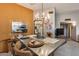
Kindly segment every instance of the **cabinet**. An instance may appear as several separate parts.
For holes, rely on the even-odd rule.
[[[6,40],[2,40],[4,41],[0,41],[0,53],[4,52],[8,52],[8,41]]]

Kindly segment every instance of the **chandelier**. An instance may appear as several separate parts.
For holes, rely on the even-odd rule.
[[[47,10],[44,10],[44,4],[42,2],[41,6],[41,10],[40,11],[36,13],[35,18],[35,20],[39,20],[46,19],[44,20],[49,19],[50,19],[49,13],[45,11]]]
[[[34,21],[35,20],[41,20],[42,22],[42,30],[41,33],[42,31],[42,36],[45,36],[45,22],[50,19],[49,13],[47,12],[46,11],[44,7],[44,4],[42,2],[41,6],[41,10],[40,11],[36,13]]]

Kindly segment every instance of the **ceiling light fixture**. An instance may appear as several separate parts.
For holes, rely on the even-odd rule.
[[[44,24],[46,20],[47,20],[51,17],[50,16],[48,11],[47,13],[44,7],[44,4],[42,2],[41,7],[40,11],[41,10],[42,11],[37,12],[35,16],[35,19],[33,20],[41,20],[42,22],[42,37],[45,33],[45,24]]]

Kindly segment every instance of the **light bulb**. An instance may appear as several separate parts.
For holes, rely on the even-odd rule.
[[[35,16],[36,19],[39,18],[39,14],[38,12]]]
[[[47,18],[50,19],[50,15],[48,14],[47,13]]]
[[[42,15],[44,16],[45,14],[43,11]]]
[[[72,24],[74,26],[76,26],[76,22],[74,20]]]

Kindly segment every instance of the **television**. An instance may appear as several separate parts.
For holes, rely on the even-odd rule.
[[[55,35],[56,37],[60,35],[64,35],[64,28],[57,28],[55,31]]]
[[[12,32],[27,32],[27,25],[25,23],[21,22],[12,22]]]

